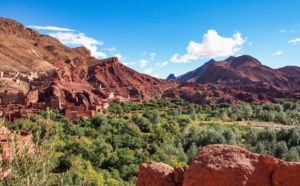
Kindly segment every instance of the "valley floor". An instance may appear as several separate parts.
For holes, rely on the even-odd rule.
[[[283,129],[289,129],[294,128],[297,126],[295,125],[285,125],[276,123],[268,122],[250,121],[250,124],[246,121],[238,121],[232,122],[214,121],[196,121],[195,124],[213,124],[211,123],[222,125],[235,125],[237,124],[243,126],[249,126],[252,128],[262,129],[266,127],[267,127],[278,130]]]

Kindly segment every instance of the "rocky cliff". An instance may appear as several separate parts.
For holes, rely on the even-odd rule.
[[[151,162],[140,164],[138,178],[136,185],[139,186],[159,186],[163,185],[170,186],[205,186],[226,185],[230,186],[249,185],[272,185],[277,186],[298,185],[300,180],[300,163],[287,162],[267,155],[261,155],[253,153],[239,147],[227,145],[209,145],[199,150],[188,169],[182,168],[173,168],[168,165],[160,163]],[[180,177],[183,179],[178,179]]]
[[[134,98],[138,98],[142,100],[158,97],[159,98],[166,89],[177,86],[177,82],[171,82],[140,73],[120,63],[116,57],[100,60],[92,56],[90,51],[84,47],[70,48],[64,45],[56,39],[48,35],[44,35],[25,26],[17,21],[0,17],[0,63],[1,61],[0,71],[30,72],[34,71],[47,72],[47,76],[36,80],[30,83],[30,88],[27,98],[27,103],[32,103],[36,102],[37,96],[33,97],[29,92],[39,89],[38,101],[48,102],[54,97],[63,98],[62,101],[71,102],[77,105],[82,105],[87,106],[98,101],[100,98],[105,98],[108,93],[112,92],[120,94],[127,94]]]

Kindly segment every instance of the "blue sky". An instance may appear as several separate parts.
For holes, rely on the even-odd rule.
[[[168,74],[173,73],[178,76],[196,68],[212,58],[219,60],[224,59],[231,55],[251,55],[272,68],[277,68],[288,65],[300,66],[300,15],[299,11],[300,1],[296,0],[246,0],[186,0],[182,1],[176,0],[109,0],[87,1],[51,0],[47,1],[29,0],[18,1],[10,0],[2,0],[0,4],[0,16],[14,19],[44,34],[49,34],[57,38],[70,47],[75,47],[81,45],[88,47],[92,52],[92,54],[100,59],[107,57],[118,56],[121,62],[142,73],[146,73],[161,78],[166,78]]]

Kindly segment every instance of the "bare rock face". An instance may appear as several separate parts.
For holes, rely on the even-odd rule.
[[[184,178],[184,174],[187,169],[187,166],[183,166],[185,167],[175,167],[174,170],[174,178],[176,184],[177,182],[177,185],[182,185]]]
[[[300,165],[299,163],[287,162],[285,163],[283,163],[276,167],[275,172],[274,170],[272,182],[273,186],[296,186],[300,184]]]
[[[183,186],[210,185],[266,185],[264,186],[271,185],[271,180],[272,174],[278,164],[284,161],[269,156],[261,155],[252,153],[242,148],[233,146],[225,145],[208,145],[200,150],[191,164],[189,168],[184,175],[184,179]]]
[[[100,62],[95,65],[88,68],[87,76],[86,78],[89,83],[93,85],[95,84],[100,85],[104,88],[110,92],[121,92],[130,95],[131,98],[137,98],[145,100],[150,99],[154,97],[159,97],[163,94],[164,90],[174,87],[178,87],[176,82],[171,82],[166,80],[155,78],[145,74],[142,74],[130,68],[119,62],[118,57],[113,57],[106,59],[100,60]]]
[[[139,169],[138,179],[136,185],[137,186],[176,186],[173,173],[174,169],[170,166],[166,164],[163,163],[150,162],[146,163],[140,164]]]
[[[218,185],[231,186],[236,186],[245,185],[250,186],[254,185],[275,186],[295,186],[300,184],[300,163],[288,162],[266,155],[261,155],[250,152],[240,147],[228,145],[209,145],[201,149],[200,149],[187,171],[185,167],[177,167],[173,168],[165,164],[152,162],[141,164],[136,186],[159,186],[163,185],[190,186],[214,186]]]
[[[39,98],[39,94],[38,90],[35,90],[31,91],[26,95],[25,100],[25,106],[28,107],[33,103],[36,103],[37,102]]]

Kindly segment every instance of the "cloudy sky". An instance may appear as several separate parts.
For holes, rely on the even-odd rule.
[[[295,65],[300,66],[300,16],[299,11],[300,1],[294,0],[254,0],[250,1],[242,0],[160,0],[88,0],[84,1],[74,0],[66,0],[62,1],[54,0],[47,1],[21,0],[2,0],[0,7],[0,16],[14,19],[44,34],[48,34],[58,39],[63,43],[71,47],[83,45],[91,51],[92,55],[100,59],[115,56],[124,64],[140,72],[161,78],[166,78],[168,74],[173,73],[178,76],[196,68],[212,58],[219,60],[224,59],[231,55],[237,56],[246,54],[251,55],[272,68],[277,68],[287,65]]]

